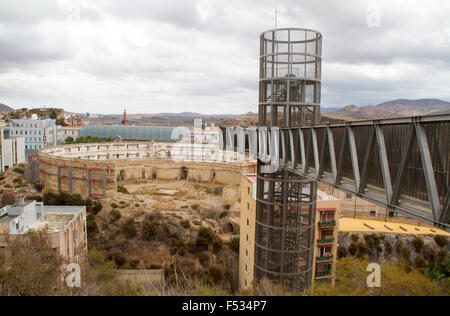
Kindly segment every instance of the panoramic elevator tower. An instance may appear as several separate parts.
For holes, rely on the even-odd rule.
[[[317,187],[316,182],[293,173],[289,166],[281,164],[277,171],[268,173],[263,162],[258,159],[257,202],[255,248],[255,275],[257,279],[266,278],[279,281],[283,285],[298,290],[303,290],[311,284],[312,276],[314,233]],[[290,141],[299,141],[299,136],[282,127],[293,127],[318,123],[320,118],[322,34],[309,29],[289,29],[277,29],[265,32],[260,37],[259,119],[259,127],[279,127],[281,136]],[[288,151],[285,155],[292,155]]]

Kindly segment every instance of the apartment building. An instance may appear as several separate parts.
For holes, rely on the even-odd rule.
[[[331,282],[334,286],[335,279],[336,261],[337,257],[338,239],[338,204],[336,200],[318,202],[316,217],[315,230],[313,276],[314,276],[313,285],[317,282]]]
[[[51,246],[54,250],[62,256],[69,259],[77,256],[81,250],[87,250],[87,244],[86,211],[86,206],[46,206],[41,202],[21,200],[13,205],[0,209],[0,248],[6,246],[4,238],[6,235],[12,237],[21,235],[33,230],[44,230],[48,235]]]
[[[25,145],[24,138],[22,137],[11,138],[9,131],[6,127],[2,126],[0,128],[0,172],[3,172],[8,169],[14,166],[26,162],[25,153]]]
[[[60,128],[56,124],[56,120],[43,118],[39,119],[37,115],[34,113],[30,119],[23,118],[21,119],[13,119],[8,127],[11,138],[23,137],[25,142],[25,150],[38,150],[50,146],[56,146],[57,144],[58,132]]]
[[[339,209],[341,201],[335,197],[322,191],[318,190],[317,199],[315,231],[314,254],[314,267],[312,284],[318,281],[327,281],[334,282],[335,264],[337,256],[338,240],[338,223]],[[240,226],[239,278],[239,284],[241,289],[249,288],[253,286],[254,276],[255,250],[256,209],[256,184],[257,176],[255,172],[254,174],[243,174],[241,178],[241,203]]]

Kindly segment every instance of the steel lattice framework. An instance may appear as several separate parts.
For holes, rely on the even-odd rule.
[[[253,157],[258,152],[257,205],[255,247],[255,277],[275,279],[295,289],[308,287],[312,279],[312,269],[317,181],[330,185],[338,189],[437,227],[449,230],[450,185],[450,115],[361,121],[338,124],[319,124],[320,106],[322,35],[318,32],[305,29],[277,29],[261,34],[259,112],[259,126],[247,129],[239,127],[222,127],[223,147],[246,153]],[[276,170],[269,170],[268,165],[277,166]]]
[[[278,280],[284,285],[297,289],[301,289],[309,285],[312,278],[314,231],[317,189],[315,181],[306,177],[302,177],[286,168],[279,168],[276,172],[265,173],[260,161],[258,165],[255,253],[255,273],[257,278],[265,277]],[[307,123],[317,123],[320,112],[321,67],[322,36],[319,32],[303,29],[278,29],[263,33],[260,38],[259,126],[280,127],[292,127],[301,126]]]

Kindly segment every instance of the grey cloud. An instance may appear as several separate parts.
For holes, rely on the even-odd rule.
[[[278,27],[304,27],[320,30],[324,36],[323,63],[323,105],[372,104],[391,98],[415,98],[428,93],[432,97],[449,98],[449,90],[441,83],[450,81],[450,22],[448,16],[449,1],[431,0],[425,3],[419,1],[357,0],[336,1],[290,0],[171,0],[163,1],[133,0],[127,1],[105,0],[95,2],[56,0],[33,1],[19,0],[0,3],[0,93],[12,106],[16,103],[51,102],[81,111],[120,112],[122,104],[127,104],[130,112],[144,108],[157,113],[162,107],[172,111],[221,112],[242,112],[257,109],[259,34],[274,27],[274,8],[278,2]],[[380,3],[382,23],[381,28],[369,28],[366,23],[368,3]],[[373,76],[367,73],[368,66],[377,73],[387,72],[385,77]],[[75,21],[68,26],[68,20],[74,17]]]

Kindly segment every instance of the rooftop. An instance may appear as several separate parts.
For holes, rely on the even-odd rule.
[[[141,126],[121,126],[99,125],[88,125],[80,128],[80,136],[95,136],[103,139],[114,138],[118,136],[125,140],[158,141],[177,141],[184,132],[180,129],[169,127]]]
[[[450,233],[439,229],[426,226],[420,226],[408,224],[401,223],[380,221],[372,220],[361,219],[347,218],[339,218],[339,231],[346,232],[372,232],[397,234],[416,235],[441,235],[450,236]]]
[[[46,215],[45,213],[45,219],[40,219],[30,228],[36,230],[43,229],[43,227],[46,231],[51,233],[61,231],[65,227],[75,218],[75,214],[59,214],[55,213],[51,214],[47,213]]]
[[[9,223],[14,220],[22,221],[23,220],[28,221],[25,230],[20,232],[23,233],[30,229],[38,230],[43,229],[51,233],[60,231],[70,224],[85,207],[86,206],[43,206],[44,214],[42,214],[42,203],[37,203],[34,201],[20,201],[12,206],[7,206],[1,209],[0,210],[0,223]],[[24,213],[23,208],[32,204],[35,206],[29,211]]]

